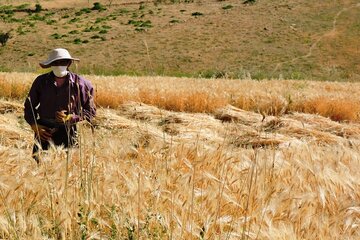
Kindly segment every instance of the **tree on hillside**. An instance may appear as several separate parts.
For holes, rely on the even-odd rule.
[[[8,40],[11,38],[10,31],[5,33],[1,32],[0,35],[0,42],[2,46],[5,46]]]

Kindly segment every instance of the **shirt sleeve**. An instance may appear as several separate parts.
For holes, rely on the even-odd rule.
[[[31,87],[28,95],[25,101],[24,106],[24,117],[27,123],[31,125],[36,123],[36,120],[38,116],[37,107],[39,104],[39,100],[40,98],[39,93],[40,83],[41,79],[39,77],[35,79]]]
[[[94,90],[92,85],[90,81],[84,79],[84,85],[82,85],[80,89],[81,107],[80,114],[74,114],[72,117],[71,122],[74,123],[84,120],[86,120],[90,123],[95,116],[96,114],[96,108],[94,102]]]

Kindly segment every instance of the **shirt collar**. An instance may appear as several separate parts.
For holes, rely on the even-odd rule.
[[[75,83],[75,74],[69,71],[68,74],[68,76],[67,76],[70,82],[73,84]],[[53,81],[55,81],[55,76],[53,72],[52,71],[48,73],[52,76]]]
[[[75,82],[75,78],[74,74],[69,71],[68,74],[69,81],[74,84]]]

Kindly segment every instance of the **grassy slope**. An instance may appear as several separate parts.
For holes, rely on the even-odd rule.
[[[196,75],[202,72],[204,76],[220,75],[226,72],[229,76],[242,77],[248,74],[257,79],[274,77],[295,78],[308,78],[331,80],[359,80],[359,26],[360,10],[355,0],[307,2],[292,0],[273,1],[267,0],[259,1],[254,5],[244,5],[235,0],[221,1],[197,1],[193,3],[167,4],[144,4],[141,10],[139,4],[127,4],[123,1],[113,5],[103,12],[94,11],[78,16],[79,20],[74,23],[68,23],[82,7],[92,7],[92,1],[78,1],[74,9],[61,10],[65,5],[39,1],[48,11],[40,12],[41,16],[50,12],[55,13],[45,19],[54,19],[56,23],[49,25],[40,21],[30,20],[25,23],[0,23],[4,29],[14,29],[12,38],[6,47],[0,49],[1,56],[9,61],[0,62],[0,69],[11,71],[27,70],[38,71],[37,61],[46,58],[49,49],[60,46],[65,47],[82,60],[78,71],[92,73],[113,74],[126,72],[131,73],[177,75]],[[132,24],[128,24],[129,20],[142,21],[151,20],[152,27],[143,32],[137,32]],[[92,32],[83,32],[84,28],[99,26],[99,30]],[[29,19],[25,13],[15,13],[14,18]],[[50,36],[55,33],[68,36],[55,40]],[[88,43],[74,44],[76,38],[89,41]],[[106,26],[111,26],[104,35],[98,33]],[[99,35],[107,40],[91,39],[93,35]],[[202,12],[203,16],[195,17],[191,15],[195,12]],[[228,11],[221,8],[227,5],[233,5]],[[96,18],[107,18],[102,21],[95,24]],[[20,35],[19,25],[26,34]],[[7,1],[15,5],[20,3],[15,1]],[[74,29],[79,32],[70,34]],[[69,14],[69,18],[61,17]],[[33,27],[29,26],[29,22],[33,23]],[[101,1],[105,4],[109,1]]]

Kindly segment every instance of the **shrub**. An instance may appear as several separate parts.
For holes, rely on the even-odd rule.
[[[69,24],[74,23],[80,21],[80,18],[76,18],[76,17],[72,19],[68,22]]]
[[[30,20],[39,21],[44,21],[45,19],[45,17],[43,16],[38,15],[40,14],[35,14],[29,17]]]
[[[0,33],[0,42],[2,46],[5,46],[7,42],[11,37],[10,32],[2,33],[4,32]]]
[[[57,20],[52,19],[51,20],[47,20],[46,23],[47,25],[51,25],[57,22],[55,21]]]
[[[27,4],[22,4],[18,6],[15,7],[15,9],[20,10],[27,10],[25,9],[29,8],[30,4],[26,3]]]
[[[229,4],[230,5],[226,5],[222,7],[223,10],[227,10],[233,8],[233,6]]]
[[[56,33],[55,33],[51,35],[52,38],[57,39],[61,39],[62,37],[60,34]]]
[[[16,31],[18,31],[16,32],[20,35],[25,35],[26,31],[22,28],[24,27],[19,26]]]
[[[151,21],[149,20],[144,21],[140,20],[139,21],[133,20],[129,20],[128,22],[129,26],[130,24],[136,26],[134,27],[143,28],[148,28],[152,27]]]
[[[93,32],[100,31],[100,27],[96,26],[95,27],[93,26],[86,28],[82,31],[87,32]]]
[[[81,44],[82,43],[81,39],[77,38],[75,39],[74,39],[73,43],[76,44]]]
[[[180,21],[176,19],[172,19],[171,21],[170,19],[170,23],[179,23]]]
[[[245,4],[255,4],[256,2],[256,0],[246,0],[242,3]]]
[[[107,18],[105,17],[103,18],[96,18],[95,23],[99,23],[107,20]]]
[[[42,11],[43,9],[41,5],[40,4],[36,4],[35,7],[35,12],[37,12],[37,13]]]
[[[107,9],[101,4],[102,3],[97,2],[96,1],[93,5],[92,9],[90,10],[94,10],[103,11]]]
[[[101,39],[102,41],[106,41],[106,38],[104,37],[102,37],[98,35],[95,35],[89,38],[94,39]]]
[[[191,15],[196,17],[201,16],[203,16],[203,13],[199,12],[193,12]]]
[[[73,30],[68,33],[70,34],[78,34],[80,32],[77,30]]]

